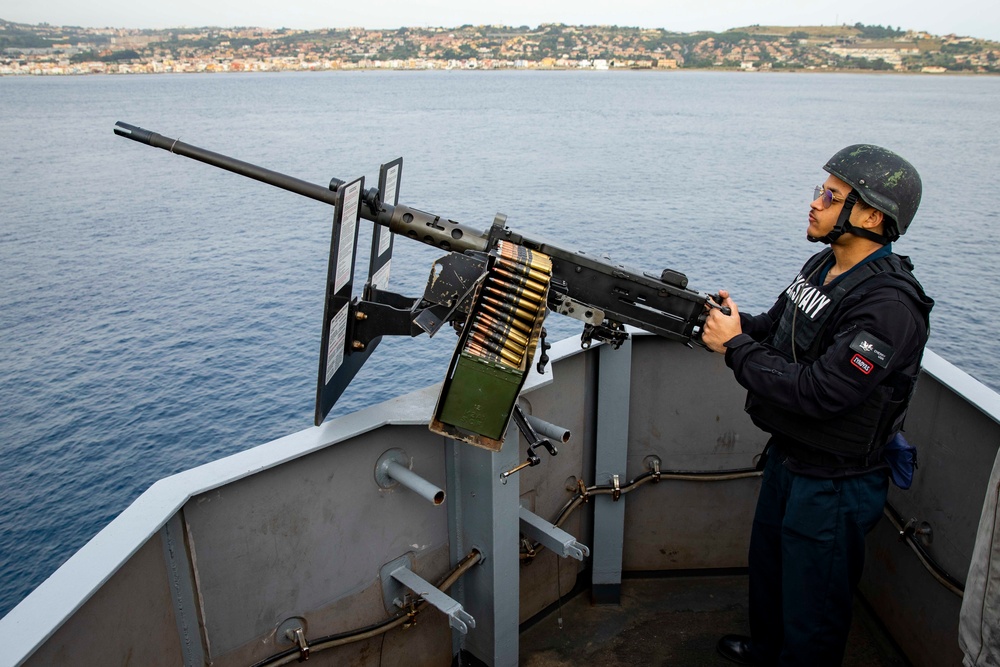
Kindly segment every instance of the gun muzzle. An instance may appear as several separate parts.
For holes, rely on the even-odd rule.
[[[154,145],[152,139],[155,133],[133,125],[118,121],[115,125],[114,132],[116,135],[128,138],[141,143],[149,145]]]

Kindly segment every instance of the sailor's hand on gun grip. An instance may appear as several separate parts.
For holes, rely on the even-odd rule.
[[[710,350],[720,353],[725,353],[725,343],[742,332],[737,305],[730,297],[728,291],[720,290],[719,295],[722,299],[721,308],[717,307],[710,308],[704,327],[702,341]],[[729,309],[729,314],[724,313],[724,309]]]

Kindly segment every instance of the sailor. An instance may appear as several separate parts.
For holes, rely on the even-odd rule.
[[[823,167],[829,177],[815,190],[808,217],[807,239],[830,246],[812,257],[768,312],[755,316],[742,315],[726,290],[719,292],[731,314],[712,308],[704,328],[703,341],[713,351],[725,354],[726,362],[748,394],[746,409],[756,425],[771,435],[760,461],[764,476],[753,522],[749,552],[749,616],[751,636],[727,635],[718,642],[718,651],[736,663],[762,665],[840,665],[851,625],[852,599],[863,568],[865,536],[881,517],[889,483],[886,444],[897,441],[915,384],[929,330],[929,314],[933,304],[913,275],[910,259],[893,253],[891,243],[907,231],[921,199],[921,179],[912,165],[897,154],[877,146],[861,144],[839,150]]]

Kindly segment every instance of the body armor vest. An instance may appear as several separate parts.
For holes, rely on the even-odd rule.
[[[911,375],[894,371],[858,406],[830,419],[819,419],[791,412],[770,403],[763,397],[748,393],[746,410],[756,425],[766,431],[783,435],[816,451],[811,458],[809,451],[793,453],[808,463],[830,465],[834,460],[847,467],[867,466],[876,461],[879,450],[901,428],[908,403],[916,383],[916,369]],[[907,258],[891,254],[867,262],[857,267],[833,285],[819,286],[811,284],[810,280],[832,256],[832,250],[825,250],[811,258],[784,294],[784,307],[765,343],[787,358],[807,365],[813,363],[829,345],[827,330],[847,295],[859,297],[877,287],[891,284],[908,294],[920,305],[928,300],[912,272],[912,265]],[[920,312],[927,323],[929,309]]]

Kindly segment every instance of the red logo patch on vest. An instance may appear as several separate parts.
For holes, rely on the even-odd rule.
[[[867,375],[873,370],[874,364],[863,357],[859,354],[855,354],[850,363]]]

